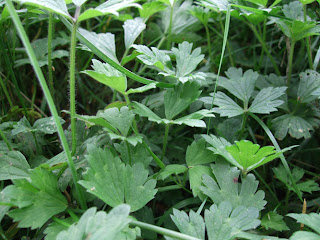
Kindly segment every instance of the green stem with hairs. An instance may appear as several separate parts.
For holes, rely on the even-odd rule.
[[[70,57],[70,107],[71,123],[72,143],[72,156],[74,156],[76,149],[77,142],[76,139],[76,109],[75,104],[76,106],[75,93],[75,71],[76,51],[76,46],[77,40],[76,36],[77,30],[77,22],[74,22],[73,25],[71,38]]]
[[[6,5],[14,23],[17,29],[21,39],[26,49],[26,51],[36,74],[41,86],[48,104],[50,110],[54,119],[63,148],[66,155],[67,160],[71,173],[76,192],[77,192],[80,205],[82,209],[87,209],[86,203],[83,192],[78,183],[78,177],[75,166],[70,151],[67,140],[64,133],[62,126],[60,122],[59,116],[55,106],[47,84],[38,62],[34,52],[27,35],[19,18],[11,1],[12,0],[6,0]]]

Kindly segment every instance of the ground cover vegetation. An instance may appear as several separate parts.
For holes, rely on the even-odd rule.
[[[229,0],[155,0],[151,1],[121,0],[96,1],[78,0],[0,0],[0,191],[0,239],[108,239],[187,239],[225,240],[230,239],[320,239],[320,214],[319,173],[320,77],[319,70],[320,50],[319,1],[311,0]]]

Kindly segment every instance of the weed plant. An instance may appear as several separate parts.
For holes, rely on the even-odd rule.
[[[223,240],[234,239],[320,239],[319,151],[320,99],[320,76],[319,72],[320,48],[319,0],[196,0],[117,0],[99,1],[77,0],[0,0],[0,183],[0,239],[69,239],[114,240],[147,239]]]

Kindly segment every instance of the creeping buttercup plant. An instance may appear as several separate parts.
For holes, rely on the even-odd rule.
[[[319,220],[319,170],[318,166],[320,113],[319,108],[320,89],[319,60],[319,1],[251,0],[232,1],[222,0],[183,1],[179,0],[118,0],[98,1],[76,0],[0,0],[0,100],[1,104],[0,131],[0,235],[2,239],[187,239],[223,240],[228,239],[318,239],[320,231]]]

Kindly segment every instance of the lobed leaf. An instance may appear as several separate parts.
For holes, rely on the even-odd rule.
[[[124,36],[125,48],[128,49],[129,49],[137,38],[146,27],[146,25],[144,22],[143,18],[134,18],[136,19],[132,19],[125,21],[123,26],[124,30]]]
[[[27,161],[23,154],[18,151],[7,151],[9,152],[5,153],[0,152],[0,159],[1,157],[0,166],[0,181],[5,180],[21,179],[30,177],[29,176],[29,174],[30,166]]]
[[[311,70],[307,70],[306,72],[300,73],[300,80],[297,94],[298,100],[299,101],[303,103],[311,102],[319,97],[317,93],[320,91],[320,74],[315,71]]]

